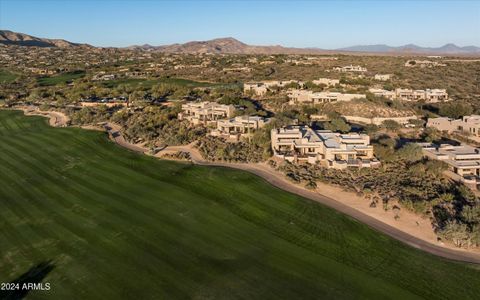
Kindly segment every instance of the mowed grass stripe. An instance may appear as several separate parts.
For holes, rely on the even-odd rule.
[[[104,241],[102,241],[96,237],[104,236],[99,228],[95,228],[96,232],[94,236],[87,236],[83,230],[79,230],[79,228],[74,226],[73,222],[69,222],[69,220],[76,220],[76,224],[83,224],[84,220],[78,220],[78,217],[67,210],[62,213],[68,215],[68,218],[60,218],[58,215],[54,217],[56,225],[62,225],[56,228],[62,228],[71,232],[63,232],[64,236],[73,237],[77,237],[77,241],[92,240],[101,247],[91,249],[87,252],[86,250],[83,254],[87,256],[89,260],[100,258],[97,260],[89,262],[92,267],[101,263],[100,257],[107,257],[111,255],[118,255],[121,253],[116,253],[118,248],[113,246],[107,247],[110,245],[106,243],[100,243]],[[41,194],[44,192],[40,190],[36,190],[31,192],[38,197],[43,199],[49,199],[53,195]],[[59,203],[49,203],[44,205],[45,211],[49,208],[53,207]],[[43,205],[43,201],[39,201],[35,198],[34,202],[38,207],[41,202]],[[103,249],[104,253],[96,253],[98,249]],[[68,193],[65,193],[64,196],[68,196]],[[57,240],[61,237],[56,236]],[[135,246],[135,243],[130,244]],[[85,286],[92,286],[89,284]],[[20,179],[23,176],[19,176]],[[125,257],[126,260],[129,257]],[[125,284],[129,284],[126,281]],[[72,249],[69,251],[72,252]],[[118,220],[119,222],[122,220]]]
[[[43,173],[40,171],[44,168],[40,166],[41,167],[37,167],[34,171],[38,173]],[[98,188],[101,188],[101,186],[96,186],[91,189],[91,191],[96,191],[98,194]],[[139,240],[133,242],[135,243],[132,244],[141,244],[141,241],[137,241]],[[39,175],[46,176],[48,177],[48,174],[41,174]],[[72,185],[68,184],[68,186],[72,187]],[[93,182],[99,182],[97,180]],[[147,225],[145,224],[139,224],[142,225]],[[140,216],[140,220],[141,218],[143,216]],[[125,200],[129,200],[127,199],[122,199]],[[94,195],[93,195],[94,197],[96,196]],[[154,221],[154,219],[151,220]],[[117,197],[119,196],[118,194]],[[121,220],[116,220],[119,221]],[[158,248],[157,250],[159,250]]]
[[[440,295],[450,298],[474,299],[480,283],[478,272],[466,265],[447,262],[407,247],[325,207],[271,187],[255,176],[241,172],[217,168],[204,168],[168,162],[161,162],[125,151],[109,142],[104,134],[68,128],[62,129],[49,128],[44,121],[35,131],[18,121],[16,114],[9,114],[18,123],[16,133],[2,135],[11,141],[7,146],[8,162],[0,171],[13,169],[14,179],[0,174],[0,189],[3,182],[10,186],[5,195],[19,200],[10,202],[4,217],[24,235],[47,236],[42,243],[31,244],[39,250],[27,254],[32,265],[47,257],[58,259],[57,267],[47,278],[57,286],[48,299],[167,299],[190,298],[295,299],[340,298],[384,298],[413,299],[415,295],[435,299]],[[26,261],[19,260],[17,267],[7,262],[8,279],[0,271],[0,281],[10,280],[27,268]],[[7,244],[0,247],[4,252],[18,247],[14,238],[2,235]],[[51,236],[57,237],[75,249],[52,244]],[[47,295],[39,292],[28,295],[33,299],[44,299]],[[77,234],[86,242],[71,243]],[[23,118],[25,123],[33,124],[38,118]],[[34,224],[42,228],[36,231],[24,224]],[[46,199],[39,204],[32,202],[39,196]],[[51,217],[46,223],[33,220]],[[0,112],[0,119],[8,116]],[[0,128],[0,135],[8,130]]]

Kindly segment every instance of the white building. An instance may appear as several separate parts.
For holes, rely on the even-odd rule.
[[[334,67],[333,69],[334,71],[343,72],[359,72],[364,73],[362,72],[367,72],[367,68],[360,66],[356,65],[358,66],[348,65],[350,66],[338,67]]]
[[[376,74],[375,76],[374,74],[374,79],[380,81],[387,81],[391,79],[393,75],[391,74]]]

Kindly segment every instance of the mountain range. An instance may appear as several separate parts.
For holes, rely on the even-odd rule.
[[[73,43],[62,39],[54,39],[40,38],[21,33],[14,32],[7,30],[0,30],[0,44],[9,45],[29,46],[44,47],[56,47],[60,48],[83,47],[93,47],[86,44]]]
[[[128,49],[163,52],[168,53],[191,53],[196,54],[205,53],[228,54],[331,54],[335,53],[394,54],[429,54],[452,55],[480,55],[480,47],[472,46],[460,47],[452,43],[439,47],[423,47],[412,44],[395,47],[383,44],[371,45],[361,45],[331,50],[327,50],[318,48],[300,48],[286,47],[278,45],[270,46],[261,46],[249,45],[230,37],[226,38],[221,38],[205,41],[193,41],[181,44],[176,44],[157,46],[153,46],[148,44],[142,45],[137,45],[126,47]],[[21,33],[18,33],[7,30],[0,30],[0,44],[9,45],[46,47],[68,48],[75,47],[94,47],[87,44],[74,43],[61,39],[54,39],[40,38]]]

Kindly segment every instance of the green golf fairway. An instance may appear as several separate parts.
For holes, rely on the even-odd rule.
[[[478,299],[480,292],[480,270],[475,266],[448,261],[425,253],[405,245],[325,206],[273,187],[257,176],[241,171],[223,168],[205,167],[159,160],[127,151],[112,143],[104,133],[74,128],[50,128],[45,118],[24,116],[20,112],[0,111],[0,282],[28,281],[50,283],[50,291],[29,291],[27,299],[317,299],[325,298],[364,299]],[[23,296],[19,291],[0,291],[0,299]]]

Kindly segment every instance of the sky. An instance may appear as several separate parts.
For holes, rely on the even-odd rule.
[[[97,46],[124,46],[144,44],[159,45],[225,37],[233,37],[245,43],[256,45],[280,45],[292,47],[313,47],[332,49],[356,45],[385,44],[396,46],[412,43],[422,46],[435,47],[451,42],[461,46],[473,45],[480,46],[480,0],[461,1],[435,0],[425,1],[397,0],[356,1],[352,0],[334,1],[277,1],[273,0],[251,1],[218,0],[214,1],[116,0],[0,0],[0,28],[47,38],[61,38],[72,42],[87,43]]]

